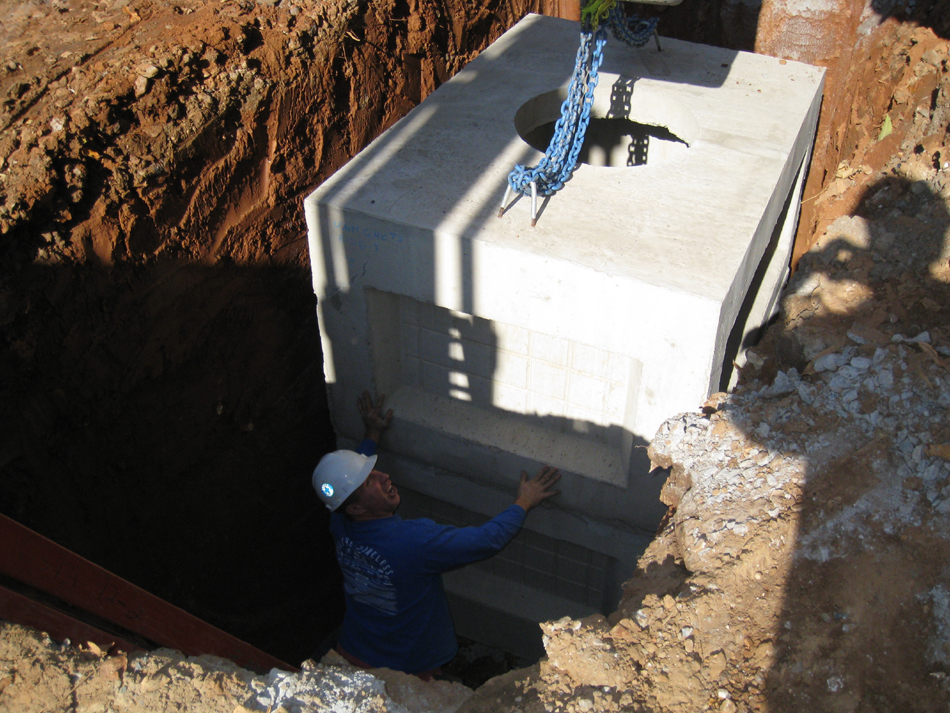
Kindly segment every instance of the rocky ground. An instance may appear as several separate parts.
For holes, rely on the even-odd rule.
[[[650,447],[652,460],[673,470],[663,496],[671,512],[611,616],[545,623],[546,659],[470,690],[445,682],[429,686],[392,672],[360,673],[329,659],[295,674],[256,675],[215,659],[188,659],[169,651],[111,656],[11,625],[0,628],[0,710],[445,711],[946,711],[950,702],[950,531],[950,246],[950,62],[947,41],[926,28],[889,20],[864,36],[860,50],[874,60],[851,67],[853,103],[833,131],[838,152],[819,189],[806,196],[808,244],[775,322],[750,356],[737,388],[666,422]],[[139,451],[116,440],[182,451],[192,430],[212,453],[232,449],[236,460],[280,453],[282,439],[302,435],[300,426],[268,417],[278,406],[295,416],[294,383],[277,383],[283,370],[320,392],[301,355],[314,344],[287,338],[309,315],[287,316],[287,304],[307,293],[299,216],[287,209],[314,180],[312,144],[320,146],[318,179],[465,61],[470,33],[485,42],[518,11],[508,6],[481,16],[475,3],[412,8],[352,3],[54,3],[13,5],[3,29],[0,159],[3,363],[6,430],[21,437],[3,440],[4,511],[51,529],[78,550],[104,539],[106,554],[150,548],[120,539],[137,532],[191,546],[178,532],[189,523],[128,522],[98,535],[65,532],[62,509],[40,516],[21,492],[54,505],[62,492],[83,502],[83,480],[35,483],[78,438],[91,455],[68,460],[100,487],[114,514],[130,504],[114,500]],[[203,467],[223,479],[236,467],[182,457],[155,465],[171,486]],[[246,374],[208,354],[208,332],[217,335],[209,344],[274,373],[276,381],[239,383]],[[254,543],[225,530],[203,545],[246,566]],[[162,393],[185,421],[162,424],[131,415],[163,403]],[[252,314],[253,338],[276,352],[249,351],[232,335]],[[305,123],[305,93],[343,111]],[[155,315],[174,306],[188,317],[162,323],[168,334],[155,336]],[[278,464],[305,471],[317,446]],[[149,556],[158,592],[172,568]],[[96,526],[106,515],[87,504],[75,517]],[[244,485],[272,498],[277,476]],[[402,23],[407,29],[394,40],[380,29]],[[331,69],[315,78],[307,69],[318,60]],[[209,386],[201,375],[218,368],[222,379]],[[401,89],[382,98],[373,81]],[[100,441],[88,435],[91,424],[112,437]],[[360,109],[383,102],[382,118]],[[277,556],[275,574],[294,566]],[[101,469],[103,451],[120,450]],[[275,622],[264,606],[261,627]],[[466,17],[453,25],[445,9]],[[169,495],[145,490],[162,504]]]

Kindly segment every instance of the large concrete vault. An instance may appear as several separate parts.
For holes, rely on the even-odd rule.
[[[362,434],[355,401],[365,387],[385,393],[397,416],[381,450],[381,463],[404,489],[403,515],[429,514],[462,524],[494,515],[511,502],[519,472],[552,462],[564,472],[561,497],[530,515],[525,532],[499,557],[446,578],[448,590],[468,605],[455,608],[461,632],[530,656],[540,651],[538,620],[610,610],[664,509],[656,498],[663,477],[649,472],[644,447],[664,418],[694,408],[724,382],[744,339],[770,316],[787,271],[800,194],[820,105],[823,70],[792,62],[663,39],[663,52],[609,41],[594,106],[596,119],[626,121],[627,129],[594,136],[575,175],[557,195],[541,204],[537,227],[530,227],[529,200],[516,200],[500,219],[496,214],[512,166],[538,162],[537,135],[554,120],[573,66],[579,36],[576,23],[530,15],[305,199],[311,256],[332,415],[341,446],[353,445]],[[488,629],[480,623],[483,613],[497,623]]]

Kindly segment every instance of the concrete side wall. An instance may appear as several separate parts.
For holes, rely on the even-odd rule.
[[[530,514],[525,533],[589,555],[564,561],[583,562],[588,580],[581,584],[555,568],[548,583],[501,558],[476,586],[461,573],[450,586],[487,606],[519,617],[509,592],[537,589],[536,596],[568,599],[579,613],[615,596],[665,509],[657,498],[664,474],[650,472],[645,446],[663,419],[695,407],[717,386],[738,317],[760,290],[771,298],[783,273],[768,266],[787,264],[788,243],[782,241],[810,146],[822,76],[812,68],[674,42],[661,54],[614,47],[605,61],[605,91],[630,94],[626,107],[608,103],[602,109],[676,127],[689,141],[658,165],[618,169],[581,166],[565,188],[543,205],[537,228],[530,227],[524,201],[516,202],[499,218],[496,211],[512,164],[535,159],[514,124],[533,125],[574,60],[577,27],[550,18],[528,17],[311,195],[306,201],[311,257],[331,409],[341,443],[355,444],[363,427],[352,404],[367,386],[385,393],[397,416],[382,443],[380,463],[399,484],[440,507],[488,518],[510,504],[520,472],[548,462],[562,468],[561,497]],[[590,561],[604,557],[603,584],[591,589]]]

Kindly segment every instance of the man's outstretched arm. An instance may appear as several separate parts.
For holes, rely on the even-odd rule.
[[[550,488],[561,478],[557,468],[545,465],[532,479],[522,471],[517,498],[513,504],[500,514],[480,526],[458,528],[438,525],[430,521],[416,521],[418,528],[426,528],[425,534],[419,538],[425,540],[425,566],[429,571],[446,572],[496,554],[518,534],[528,511],[536,507],[545,500],[560,493]]]

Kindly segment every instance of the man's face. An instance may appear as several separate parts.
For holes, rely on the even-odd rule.
[[[400,497],[396,488],[392,483],[389,475],[373,469],[356,492],[358,493],[358,502],[352,507],[354,511],[350,512],[356,520],[376,519],[393,515],[400,502]]]

